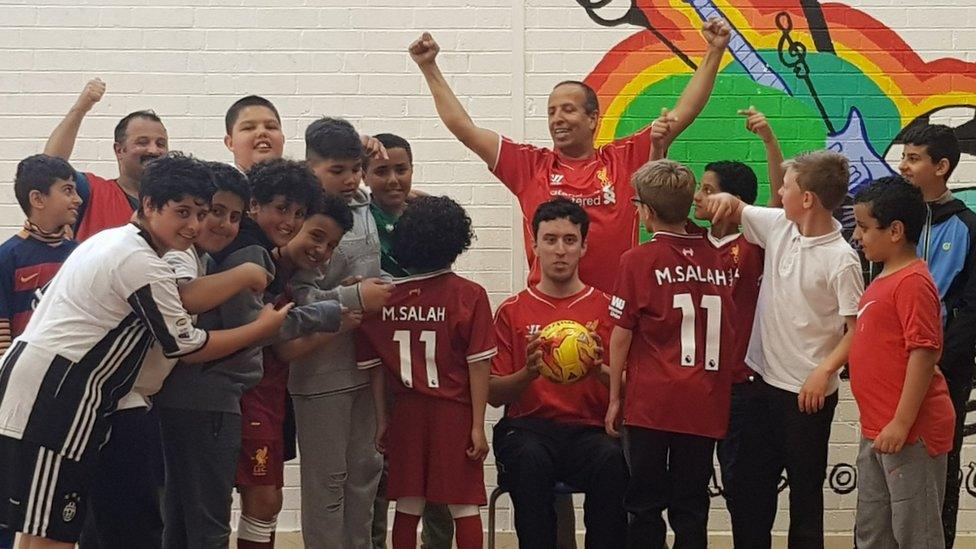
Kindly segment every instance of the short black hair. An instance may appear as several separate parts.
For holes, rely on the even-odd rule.
[[[553,86],[553,91],[557,88],[564,85],[576,85],[582,87],[584,92],[584,100],[583,107],[586,114],[590,114],[599,113],[599,101],[596,92],[587,84],[581,81],[573,80],[565,80]]]
[[[305,162],[280,158],[270,160],[256,164],[246,173],[251,185],[253,198],[259,204],[267,204],[273,201],[275,196],[283,196],[288,202],[301,205],[308,211],[317,195],[321,192],[318,181]]]
[[[162,124],[162,122],[158,115],[152,110],[139,110],[128,114],[119,121],[115,127],[114,132],[114,140],[116,144],[124,144],[126,137],[128,127],[132,120],[140,118],[145,119]]]
[[[281,118],[279,112],[271,101],[263,97],[255,95],[249,95],[238,100],[229,107],[225,115],[225,124],[226,134],[230,135],[241,111],[248,107],[257,106],[268,108],[273,113],[279,124],[281,123]]]
[[[411,145],[405,138],[391,133],[381,133],[372,136],[377,140],[389,151],[391,149],[404,149],[411,164],[413,163],[413,157]],[[364,167],[368,167],[370,159],[370,155],[365,155],[364,162]]]
[[[363,158],[365,154],[360,135],[346,119],[331,117],[323,117],[311,123],[305,131],[306,155],[314,154],[324,160],[358,160]]]
[[[215,192],[224,191],[229,192],[239,197],[242,201],[246,212],[250,202],[251,194],[251,188],[250,183],[245,175],[235,167],[222,162],[209,162],[208,165],[213,173],[215,185]]]
[[[927,216],[927,207],[920,189],[910,183],[901,176],[895,175],[880,178],[874,181],[856,195],[854,204],[867,204],[871,212],[871,216],[878,220],[879,226],[883,229],[889,227],[893,221],[901,221],[905,227],[906,240],[913,245],[918,244]]]
[[[716,174],[719,180],[720,190],[733,195],[750,205],[754,204],[757,197],[758,183],[757,177],[752,168],[742,162],[734,161],[717,161],[705,165],[705,171],[710,171]]]
[[[208,164],[191,156],[178,152],[170,152],[169,154],[153,160],[147,164],[140,182],[139,198],[140,206],[138,214],[141,218],[144,214],[142,204],[147,197],[151,208],[158,210],[171,201],[180,201],[187,197],[198,198],[207,204],[211,201],[215,188],[213,172]]]
[[[533,237],[538,239],[538,234],[539,228],[542,222],[551,221],[559,219],[568,219],[571,223],[580,226],[581,240],[585,242],[587,235],[590,222],[589,216],[581,206],[565,197],[559,196],[541,204],[537,208],[532,218]]]
[[[903,143],[918,146],[924,146],[935,164],[946,158],[949,163],[949,170],[945,177],[948,179],[959,163],[961,154],[959,142],[953,129],[948,126],[935,124],[927,124],[910,127],[901,135],[899,140]]]
[[[45,195],[49,194],[51,186],[60,180],[74,181],[75,171],[66,160],[56,157],[43,154],[35,154],[20,161],[17,166],[14,184],[15,196],[22,210],[27,216],[31,216],[30,192],[36,190]]]
[[[344,199],[337,195],[323,191],[318,193],[308,211],[307,215],[308,219],[314,215],[323,215],[332,218],[340,227],[344,234],[353,228],[354,220],[352,210]]]
[[[409,204],[395,225],[392,235],[392,253],[402,267],[421,272],[426,272],[449,267],[459,255],[470,247],[473,236],[470,217],[458,203],[446,196],[425,196],[416,199]]]

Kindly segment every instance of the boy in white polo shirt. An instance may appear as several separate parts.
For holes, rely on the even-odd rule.
[[[712,214],[713,221],[724,219],[742,222],[745,238],[765,249],[764,271],[757,312],[746,361],[757,373],[745,396],[750,412],[749,427],[739,433],[740,458],[734,466],[737,490],[742,502],[731,516],[736,547],[769,548],[777,506],[777,485],[784,468],[790,484],[789,548],[823,548],[823,482],[825,477],[830,429],[837,401],[838,372],[846,361],[863,285],[858,257],[840,233],[841,226],[831,215],[847,193],[848,163],[842,155],[829,151],[816,151],[801,155],[783,165],[787,172],[781,190],[783,209],[752,207],[725,192],[703,198],[701,206]]]

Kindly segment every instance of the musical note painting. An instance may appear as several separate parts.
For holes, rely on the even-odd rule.
[[[596,91],[605,110],[598,135],[601,143],[633,133],[654,119],[663,107],[672,107],[707,47],[698,30],[705,19],[718,16],[731,23],[732,37],[709,104],[697,120],[673,145],[668,156],[701,171],[705,163],[720,159],[746,159],[757,174],[766,174],[763,143],[750,138],[737,111],[752,106],[765,114],[777,134],[787,158],[803,151],[827,147],[844,153],[851,160],[850,194],[877,177],[894,173],[900,150],[892,150],[900,134],[912,125],[931,120],[954,125],[966,155],[976,155],[976,63],[950,58],[925,61],[895,31],[863,11],[840,3],[822,4],[814,0],[633,0],[621,6],[621,0],[575,0],[595,24],[610,27],[633,27],[635,32],[607,52],[585,80]],[[763,185],[759,200],[764,203],[769,188]]]

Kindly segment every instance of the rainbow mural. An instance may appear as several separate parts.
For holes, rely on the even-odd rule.
[[[841,151],[851,160],[851,193],[872,179],[893,172],[885,157],[904,129],[948,108],[970,115],[956,127],[967,153],[976,155],[976,64],[951,58],[925,63],[896,32],[867,14],[846,5],[805,0],[631,0],[629,9],[621,15],[620,2],[608,0],[576,0],[594,22],[604,26],[633,26],[637,31],[611,49],[585,79],[598,93],[604,113],[597,135],[600,144],[630,134],[652,121],[662,108],[673,106],[707,47],[699,31],[703,20],[716,16],[726,19],[734,30],[708,107],[671,147],[669,157],[688,164],[700,174],[706,162],[723,159],[746,160],[764,181],[766,172],[763,144],[746,131],[737,110],[753,106],[765,113],[788,157],[802,151],[826,147]],[[759,200],[765,201],[769,187],[763,184]]]

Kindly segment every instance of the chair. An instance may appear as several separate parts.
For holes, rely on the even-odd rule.
[[[509,491],[507,487],[499,485],[490,494],[488,506],[488,532],[487,549],[495,549],[496,504],[499,497]],[[556,482],[552,491],[556,494],[571,495],[575,493],[582,493],[582,490],[561,482]]]

